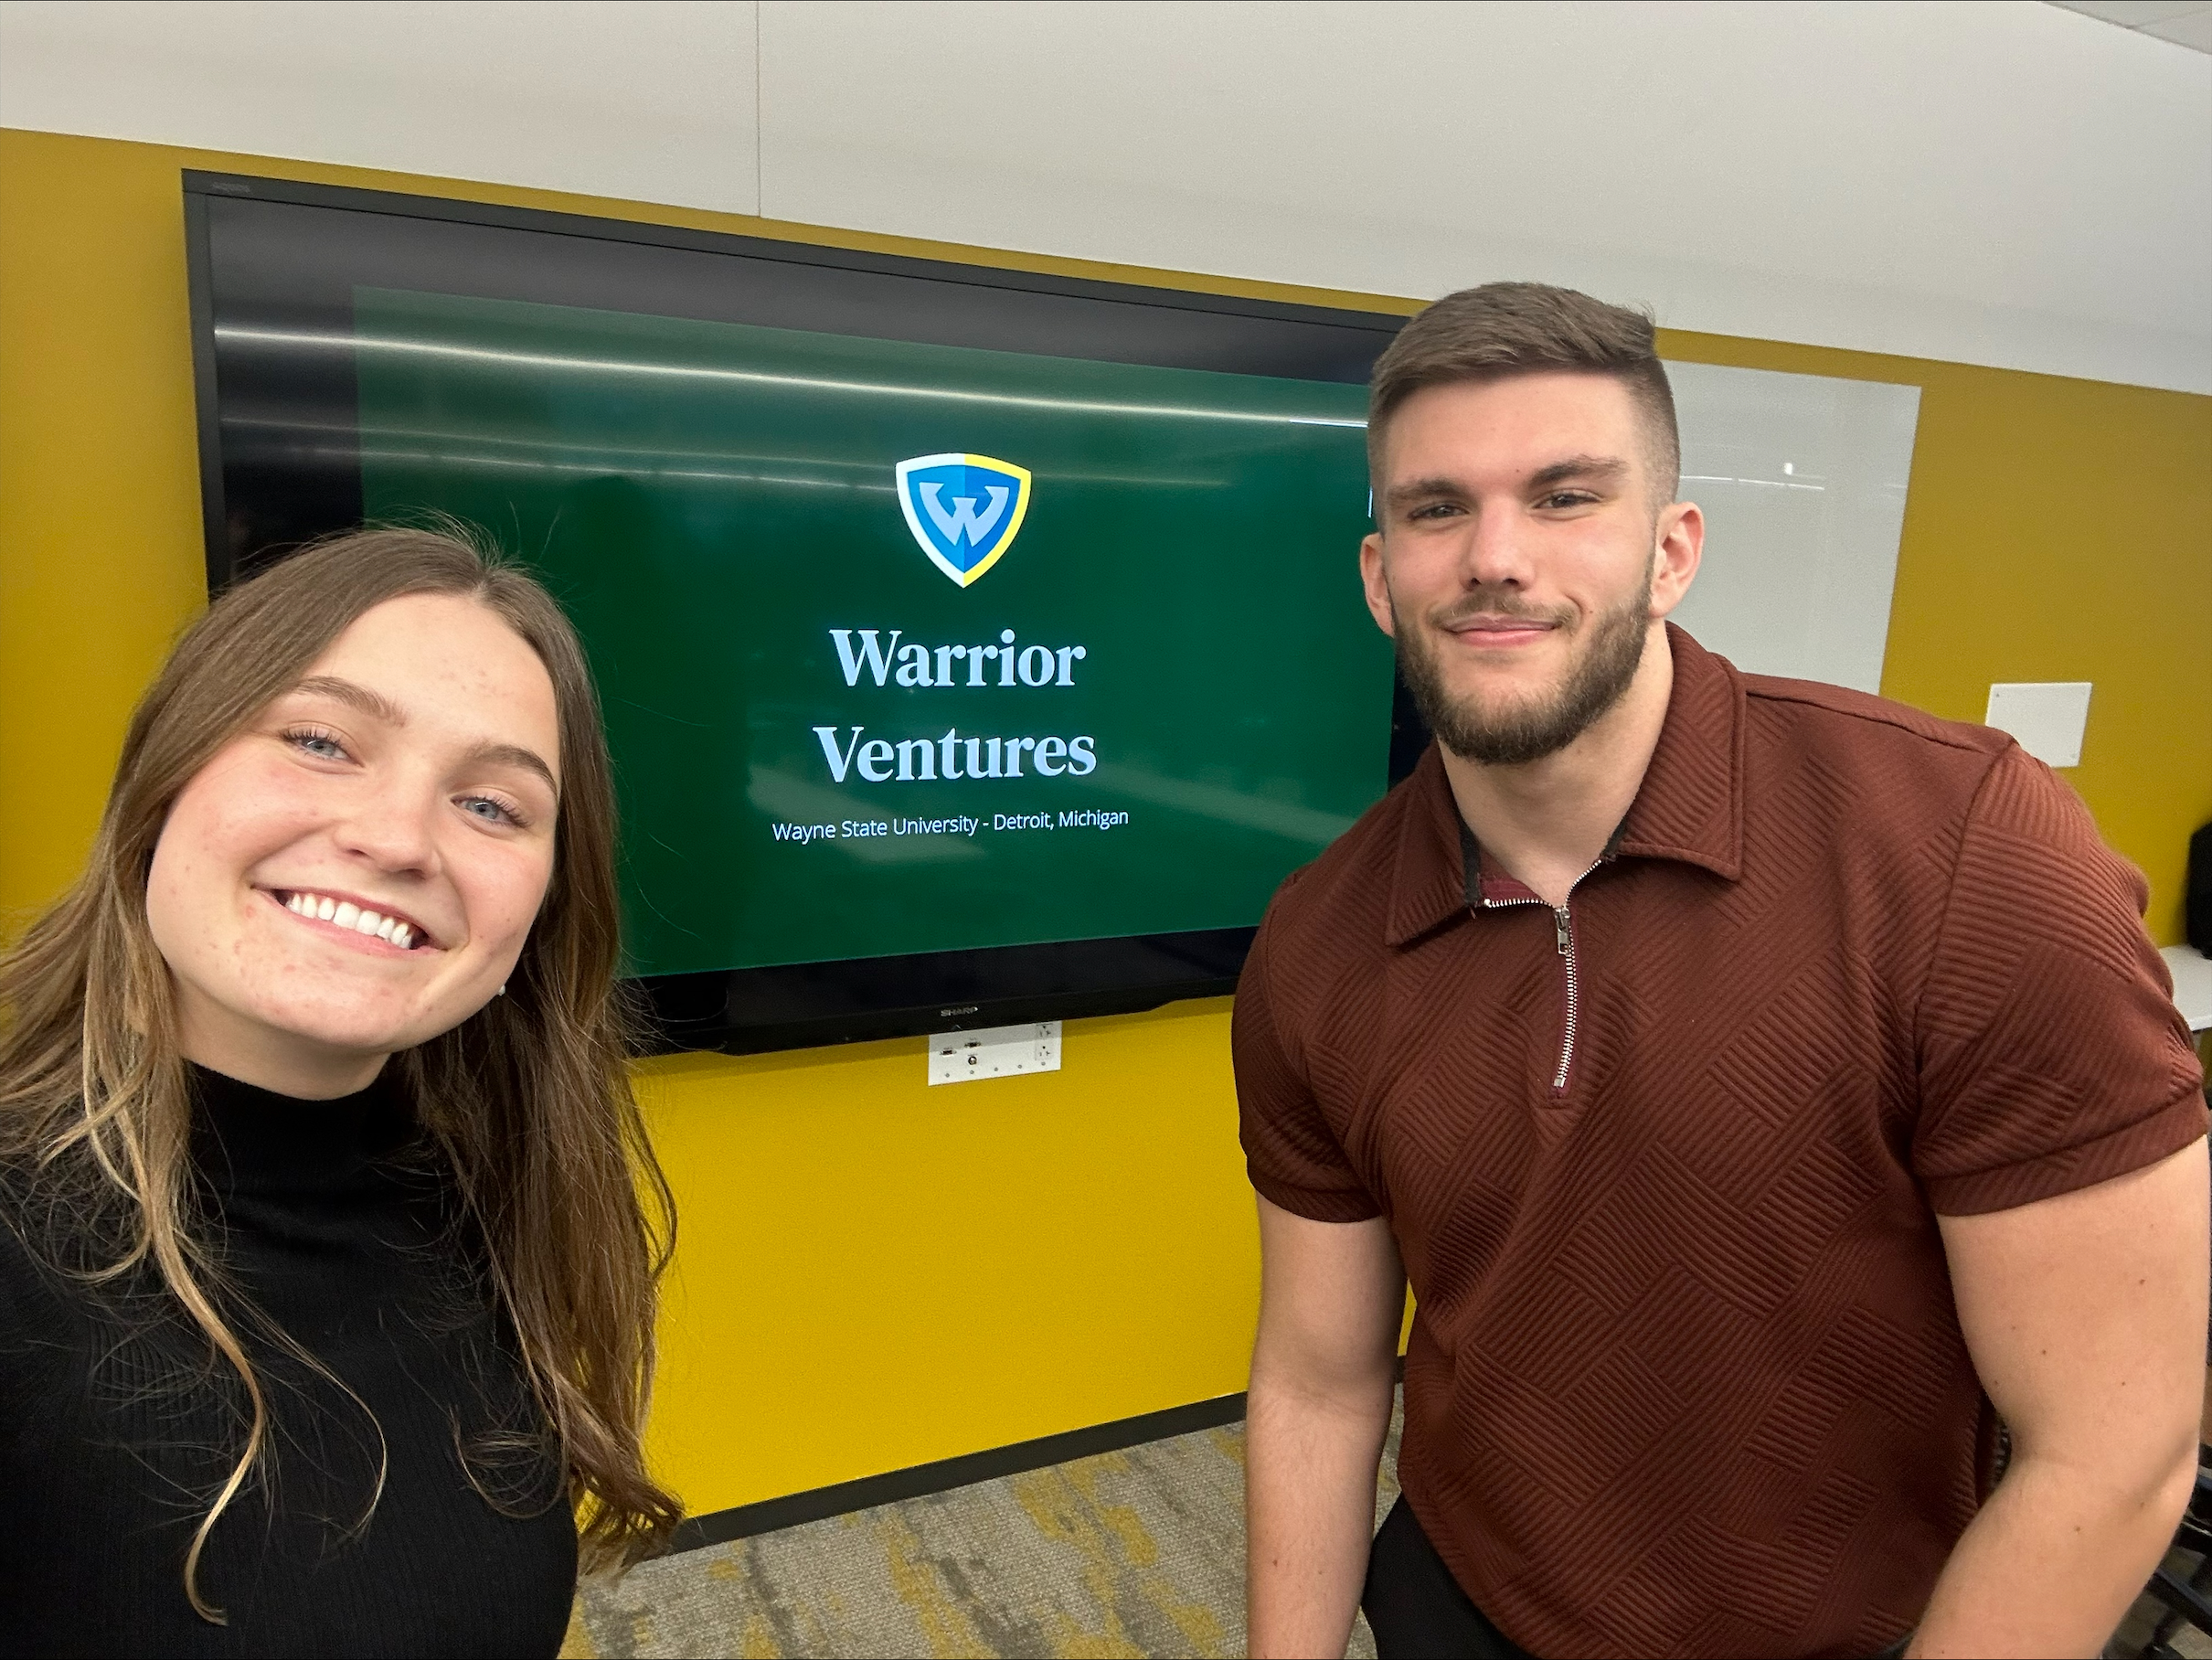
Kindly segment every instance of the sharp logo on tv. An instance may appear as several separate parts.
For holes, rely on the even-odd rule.
[[[908,459],[896,464],[897,495],[908,526],[923,552],[941,571],[961,588],[968,587],[988,572],[1011,547],[1026,517],[1033,484],[1029,470],[993,457],[960,452],[948,452]]]

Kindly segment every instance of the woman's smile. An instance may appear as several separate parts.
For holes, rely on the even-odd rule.
[[[422,924],[397,909],[331,889],[257,889],[319,935],[339,943],[379,956],[403,956],[442,949]]]

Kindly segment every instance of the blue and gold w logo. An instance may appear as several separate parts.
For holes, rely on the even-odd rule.
[[[1031,492],[1030,471],[988,456],[954,452],[914,458],[896,463],[899,501],[909,529],[924,553],[950,579],[964,589],[987,572],[1012,544],[1025,518]]]

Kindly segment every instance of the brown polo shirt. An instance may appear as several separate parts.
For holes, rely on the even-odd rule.
[[[1935,1217],[2013,1208],[2145,1166],[2206,1133],[2198,1068],[2141,917],[2147,891],[2068,788],[2003,734],[1826,686],[1743,675],[1670,627],[1676,677],[1660,742],[1621,834],[1559,913],[1495,870],[1469,873],[1454,804],[1436,753],[1275,897],[1251,952],[1235,1007],[1234,1050],[1250,1180],[1271,1202],[1319,1221],[1388,1218],[1419,1304],[1406,1361],[1401,1475],[1409,1503],[1464,1589],[1514,1642],[1540,1655],[1872,1655],[1909,1630],[1983,1493],[1991,1421],[1956,1319]]]

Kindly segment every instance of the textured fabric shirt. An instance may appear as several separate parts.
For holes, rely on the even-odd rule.
[[[1235,1061],[1250,1180],[1271,1203],[1323,1222],[1388,1218],[1418,1303],[1406,1363],[1400,1479],[1417,1516],[1470,1596],[1518,1645],[1544,1655],[1867,1655],[1915,1625],[1950,1549],[1984,1496],[1993,1423],[1959,1328],[1935,1218],[2014,1208],[2145,1166],[2205,1133],[2198,1068],[2144,928],[2142,877],[2104,847],[2079,799],[2005,736],[1832,686],[1744,675],[1670,627],[1675,679],[1661,737],[1635,801],[1605,855],[1557,910],[1497,869],[1469,867],[1449,785],[1433,749],[1411,776],[1276,895],[1250,952],[1234,1012]]]
[[[203,1232],[251,1310],[229,1306],[271,1402],[271,1448],[212,1531],[199,1568],[199,1590],[229,1620],[210,1624],[189,1607],[182,1580],[186,1548],[244,1442],[243,1391],[150,1273],[93,1288],[56,1273],[57,1259],[95,1258],[72,1214],[55,1215],[53,1186],[0,1167],[0,1655],[554,1655],[570,1610],[578,1548],[560,1467],[441,1168],[388,1086],[327,1102],[291,1100],[196,1069],[195,1178],[209,1219]],[[335,1376],[336,1385],[287,1357],[261,1322],[272,1324]]]

